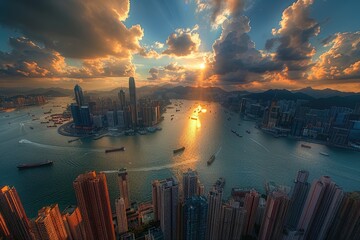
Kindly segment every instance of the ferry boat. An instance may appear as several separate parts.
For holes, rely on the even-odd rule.
[[[301,147],[306,148],[311,148],[311,146],[310,145],[302,144],[301,143]]]
[[[46,161],[44,162],[33,163],[27,164],[21,164],[16,167],[20,170],[22,169],[33,168],[40,167],[49,166],[53,164],[53,161]]]
[[[185,150],[185,147],[183,147],[173,150],[174,155],[175,154],[181,152]]]
[[[105,153],[109,153],[119,151],[125,151],[125,147],[121,147],[119,148],[109,149],[105,150]]]
[[[215,154],[214,154],[208,159],[207,164],[208,165],[210,165],[214,162],[215,158]]]

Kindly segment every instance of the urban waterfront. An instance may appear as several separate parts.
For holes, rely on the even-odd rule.
[[[173,104],[183,102],[179,112],[174,108],[170,109],[163,115],[165,119],[159,125],[163,130],[152,134],[132,136],[104,137],[98,140],[86,139],[69,143],[70,138],[57,134],[57,128],[47,128],[46,124],[39,123],[45,118],[44,112],[51,108],[54,113],[61,113],[64,109],[56,106],[65,106],[73,100],[70,98],[56,98],[50,100],[48,104],[38,107],[31,107],[8,113],[0,113],[0,148],[2,153],[0,175],[0,185],[15,185],[29,217],[33,217],[41,207],[58,202],[61,209],[70,204],[77,204],[72,183],[78,175],[90,170],[105,171],[107,175],[111,202],[113,205],[119,190],[116,182],[117,170],[123,167],[128,169],[131,201],[151,201],[151,182],[155,179],[162,179],[173,175],[180,177],[182,172],[190,168],[197,170],[206,192],[219,177],[226,178],[225,199],[229,196],[232,187],[253,187],[264,193],[264,181],[273,181],[278,184],[291,186],[298,170],[305,169],[310,172],[309,182],[323,175],[328,175],[346,191],[358,190],[360,185],[360,153],[317,144],[309,143],[310,149],[301,147],[302,142],[284,138],[275,138],[255,128],[255,123],[241,120],[237,114],[229,112],[217,103],[180,100],[172,100]],[[52,167],[25,170],[21,171],[15,167],[21,163],[37,162],[47,160],[55,161]],[[191,116],[199,104],[208,111],[199,114],[198,120],[191,120]],[[126,151],[105,154],[105,149],[125,146]],[[213,165],[207,166],[206,162],[212,154],[217,154]],[[185,152],[174,155],[173,150],[185,146]],[[230,130],[236,130],[242,137],[237,136]],[[330,156],[323,156],[319,152],[326,152]],[[40,119],[33,121],[32,114]]]

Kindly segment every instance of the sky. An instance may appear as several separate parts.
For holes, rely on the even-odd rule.
[[[360,92],[360,7],[360,1],[355,0],[203,0],[55,0],[1,0],[0,5],[0,87],[56,87],[71,88],[77,83],[87,90],[112,89],[118,87],[126,87],[130,76],[135,77],[137,86],[169,84],[187,86],[220,87],[226,90],[237,90],[260,91],[270,89],[298,89],[310,86],[317,89],[330,88],[343,91]]]

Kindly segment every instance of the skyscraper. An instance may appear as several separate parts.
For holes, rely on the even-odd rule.
[[[125,95],[125,91],[121,89],[118,94],[119,101],[120,105],[119,103],[119,108],[120,110],[124,110],[126,104]]]
[[[244,225],[245,217],[246,210],[242,207],[240,207],[240,203],[238,202],[232,202],[232,204],[223,204],[221,207],[221,212],[219,222],[219,234],[217,239],[241,239],[242,234]]]
[[[125,168],[123,168],[119,170],[118,175],[118,183],[120,194],[120,198],[123,198],[125,203],[125,207],[126,209],[130,207],[129,187],[128,182],[128,174]]]
[[[46,240],[47,239],[55,239],[64,240],[68,239],[68,237],[63,220],[62,219],[58,205],[56,204],[50,206],[44,207],[38,211],[38,217],[34,220],[32,220],[33,231],[37,239],[41,240],[42,239]]]
[[[275,190],[268,195],[266,206],[265,213],[261,226],[258,239],[261,240],[276,240],[281,238],[283,232],[283,228],[285,221],[285,216],[286,216],[290,200],[287,195],[283,191]]]
[[[183,237],[186,240],[205,240],[206,229],[207,213],[208,208],[207,199],[202,196],[194,196],[187,198],[183,207],[183,226],[184,230]]]
[[[219,221],[221,212],[222,202],[222,190],[223,189],[219,188],[218,189],[214,189],[209,192],[208,195],[208,213],[207,222],[206,235],[206,239],[213,240],[217,240],[219,235]]]
[[[317,239],[324,239],[325,235],[329,228],[334,218],[336,212],[341,202],[343,195],[343,191],[333,182],[329,176],[323,176],[318,180],[314,180],[311,187],[298,224],[298,229],[304,232],[304,239],[310,239],[308,240]]]
[[[176,239],[177,230],[176,226],[177,226],[178,197],[178,188],[179,188],[177,180],[174,178],[170,178],[163,180],[155,180],[153,183],[153,192],[152,197],[153,195],[154,214],[156,220],[160,220],[160,225],[164,235],[165,240],[172,240]]]
[[[260,196],[256,190],[252,189],[247,193],[245,195],[244,204],[244,208],[246,212],[244,226],[243,231],[243,235],[252,235],[255,223],[257,210],[258,208]]]
[[[294,187],[292,191],[289,209],[287,217],[287,221],[286,226],[291,230],[295,230],[298,224],[306,199],[310,186],[310,185],[307,181],[309,175],[308,171],[300,170],[302,171],[298,171],[297,178],[296,176]]]
[[[62,216],[69,238],[69,240],[84,240],[86,239],[86,235],[82,218],[79,208],[75,206],[69,206],[63,211]]]
[[[6,239],[10,238],[10,233],[8,229],[5,221],[1,213],[0,214],[0,239],[4,238]]]
[[[128,231],[128,226],[127,222],[126,209],[124,199],[120,197],[121,198],[116,199],[115,202],[116,213],[117,221],[117,231],[119,235]]]
[[[76,102],[79,107],[83,106],[85,104],[84,100],[83,91],[82,93],[82,88],[77,84],[76,86],[75,84],[74,90]]]
[[[184,201],[188,200],[186,199],[191,197],[197,195],[198,191],[198,176],[197,172],[190,169],[188,169],[188,171],[183,173],[183,193]]]
[[[106,177],[104,173],[97,173],[93,171],[78,176],[73,183],[78,204],[81,214],[83,218],[86,235],[86,239],[96,240],[101,239],[105,240],[106,239],[115,239],[115,235],[112,218],[112,214],[110,205],[108,189],[107,184]]]
[[[136,94],[136,90],[135,81],[133,77],[130,77],[129,80],[129,87],[130,103],[131,119],[132,123],[132,127],[135,128],[137,127],[137,105]]]
[[[5,186],[0,189],[0,213],[1,213],[8,230],[10,234],[10,238],[17,239],[31,240],[33,237],[31,230],[30,224],[16,190],[14,187]]]

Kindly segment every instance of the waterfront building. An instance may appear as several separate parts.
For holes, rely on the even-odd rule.
[[[81,106],[80,109],[81,123],[83,128],[91,128],[92,126],[92,120],[89,107],[87,106]]]
[[[129,80],[129,87],[130,103],[131,119],[131,123],[133,128],[136,128],[138,123],[137,120],[138,117],[137,108],[136,90],[135,81],[133,77],[130,77]]]
[[[106,115],[107,123],[108,127],[111,128],[115,128],[117,125],[117,119],[116,112],[114,111],[107,111]]]
[[[164,240],[176,239],[177,230],[178,208],[178,194],[179,186],[177,181],[173,176],[172,178],[168,178],[164,180],[155,180],[152,185],[153,190],[152,192],[155,220],[160,220],[160,225],[164,235]]]
[[[207,222],[206,235],[206,239],[213,240],[217,240],[219,236],[219,221],[221,213],[222,201],[222,191],[221,187],[216,189],[212,189],[208,194],[208,213]]]
[[[125,122],[124,111],[122,110],[118,110],[117,113],[117,126],[120,128],[124,128],[125,126]]]
[[[29,240],[33,239],[33,235],[31,231],[30,223],[28,219],[24,209],[17,192],[14,187],[5,186],[0,189],[0,212],[4,221],[5,222],[11,239],[20,239]]]
[[[121,89],[118,94],[119,102],[119,108],[120,110],[124,110],[125,106],[126,106],[125,91]]]
[[[326,239],[333,240],[341,239],[344,240],[356,240],[360,238],[360,192],[352,192],[348,193],[345,193],[343,199],[341,203],[338,211],[335,217],[336,221],[334,221],[328,232]]]
[[[75,84],[74,90],[76,102],[79,107],[83,106],[85,105],[84,98],[82,90],[82,88],[77,84],[76,86]]]
[[[93,124],[95,128],[100,128],[104,127],[103,120],[103,116],[101,115],[96,115],[94,116],[93,117]]]
[[[82,122],[80,113],[80,109],[78,105],[74,103],[72,103],[70,107],[71,113],[75,127],[80,127],[82,126]]]
[[[123,168],[118,171],[118,183],[120,194],[120,198],[123,198],[125,203],[125,207],[126,209],[130,208],[130,203],[129,189],[128,178],[128,174],[125,168]]]
[[[86,234],[85,232],[83,220],[80,211],[78,207],[69,205],[71,206],[66,207],[62,213],[62,216],[65,227],[70,240],[85,240],[86,238]]]
[[[94,240],[103,239],[115,239],[115,235],[112,218],[112,215],[106,178],[105,173],[97,173],[93,171],[78,176],[73,183],[74,188],[76,197],[81,214],[83,218],[84,225],[86,234],[86,239]]]
[[[183,217],[183,239],[188,240],[205,240],[206,229],[207,213],[208,208],[207,199],[203,196],[197,196],[193,196],[188,198],[187,199],[182,207]]]
[[[64,223],[61,216],[58,204],[54,204],[50,206],[44,207],[38,211],[38,217],[34,220],[32,220],[32,228],[37,240],[38,239],[41,240],[41,239],[45,240],[49,239],[53,240],[64,240],[68,239],[68,235],[66,231]]]
[[[315,179],[312,184],[305,204],[298,224],[298,230],[303,231],[304,233],[303,239],[325,239],[325,235],[331,225],[337,210],[341,202],[343,195],[343,191],[333,182],[329,176],[322,176],[319,180]]]
[[[126,212],[125,202],[123,198],[119,198],[115,200],[115,204],[117,221],[117,228],[118,234],[122,234],[128,231],[128,226]]]
[[[304,170],[299,170],[296,178],[294,182],[294,186],[292,190],[289,209],[287,217],[286,226],[288,228],[291,230],[295,230],[298,224],[304,205],[309,191],[310,185],[307,181],[309,174],[309,172]]]
[[[284,191],[275,190],[268,195],[267,200],[266,207],[263,220],[261,225],[258,240],[274,240],[281,239],[282,234],[286,216],[290,200],[287,195]]]
[[[183,173],[183,197],[185,202],[188,199],[186,198],[190,198],[193,196],[197,195],[198,191],[198,183],[199,181],[197,172],[190,169],[188,169],[188,171]]]

